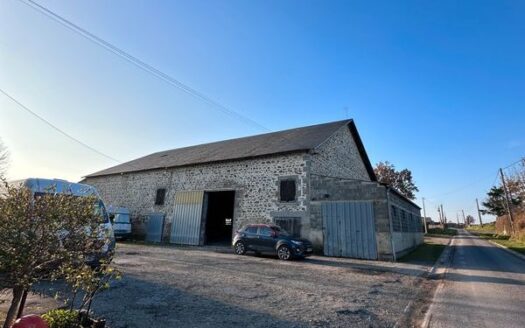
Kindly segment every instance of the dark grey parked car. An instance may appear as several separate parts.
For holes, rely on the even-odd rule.
[[[282,260],[290,260],[294,258],[303,258],[312,255],[313,252],[312,243],[305,239],[295,238],[278,226],[265,224],[251,224],[245,226],[236,232],[233,242],[233,247],[236,254],[243,255],[248,251],[252,251],[258,254],[264,253],[277,255]]]

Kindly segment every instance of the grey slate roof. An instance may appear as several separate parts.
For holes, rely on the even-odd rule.
[[[354,124],[352,120],[339,121],[270,133],[210,143],[158,152],[85,176],[92,177],[167,168],[207,163],[227,161],[251,158],[263,156],[311,150],[321,144],[340,128],[345,125],[349,126],[365,163],[370,174],[371,166]],[[371,175],[373,181],[376,175]]]

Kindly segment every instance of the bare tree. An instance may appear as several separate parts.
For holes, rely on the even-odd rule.
[[[474,224],[475,222],[475,220],[473,216],[471,215],[467,215],[466,220],[466,224],[469,225]]]
[[[5,173],[6,174],[8,163],[9,155],[6,147],[5,147],[0,138],[0,178],[4,177]]]

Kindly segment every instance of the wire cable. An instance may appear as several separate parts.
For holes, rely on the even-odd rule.
[[[102,152],[78,139],[61,129],[49,121],[27,107],[9,94],[7,92],[0,88],[0,92],[20,107],[16,108],[21,108],[44,123],[64,136],[70,139],[84,147],[98,154],[99,155],[118,163],[121,164],[123,162],[115,158]]]
[[[167,74],[138,58],[119,48],[113,44],[95,35],[52,11],[40,4],[32,0],[17,0],[36,11],[59,23],[63,26],[87,39],[97,45],[117,55],[135,66],[152,75],[194,97],[201,100],[212,107],[217,109],[224,113],[245,123],[266,131],[271,131],[270,129],[255,121],[235,111],[216,101]]]
[[[463,190],[467,188],[477,184],[489,177],[490,176],[485,176],[485,177],[478,179],[475,181],[462,186],[457,188],[453,189],[450,191],[443,193],[431,196],[431,198],[438,198],[440,197],[449,195]]]

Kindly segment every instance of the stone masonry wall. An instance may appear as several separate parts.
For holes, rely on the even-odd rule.
[[[356,144],[350,132],[349,128],[345,125],[338,130],[329,138],[312,152],[311,161],[310,173],[323,176],[344,178],[367,181],[371,181],[367,170],[361,157]]]
[[[349,128],[345,124],[324,142],[309,153],[310,155],[307,161],[309,188],[311,190],[316,187],[310,182],[316,179],[331,178],[345,178],[353,180],[366,181],[370,181],[370,178]],[[309,207],[308,215],[303,221],[308,223],[304,232],[304,236],[310,239],[318,250],[323,247],[323,240],[322,221],[319,219],[320,215],[320,206],[315,204]],[[311,201],[317,197],[310,197]],[[329,181],[335,181],[339,179],[333,179]],[[335,192],[338,187],[334,187]]]
[[[272,217],[281,213],[298,213],[301,218],[307,210],[308,190],[306,178],[306,153],[293,153],[252,159],[200,165],[168,169],[89,178],[85,178],[85,183],[95,186],[106,204],[125,207],[129,208],[134,222],[151,213],[162,213],[166,215],[165,232],[169,233],[174,206],[175,192],[180,191],[188,191],[201,190],[207,191],[228,190],[236,190],[233,226],[234,231],[247,223],[267,223],[272,222]],[[294,177],[297,181],[297,201],[290,203],[279,203],[278,187],[279,177]],[[157,188],[166,188],[165,204],[161,206],[154,205]],[[169,239],[168,235],[163,239]]]

